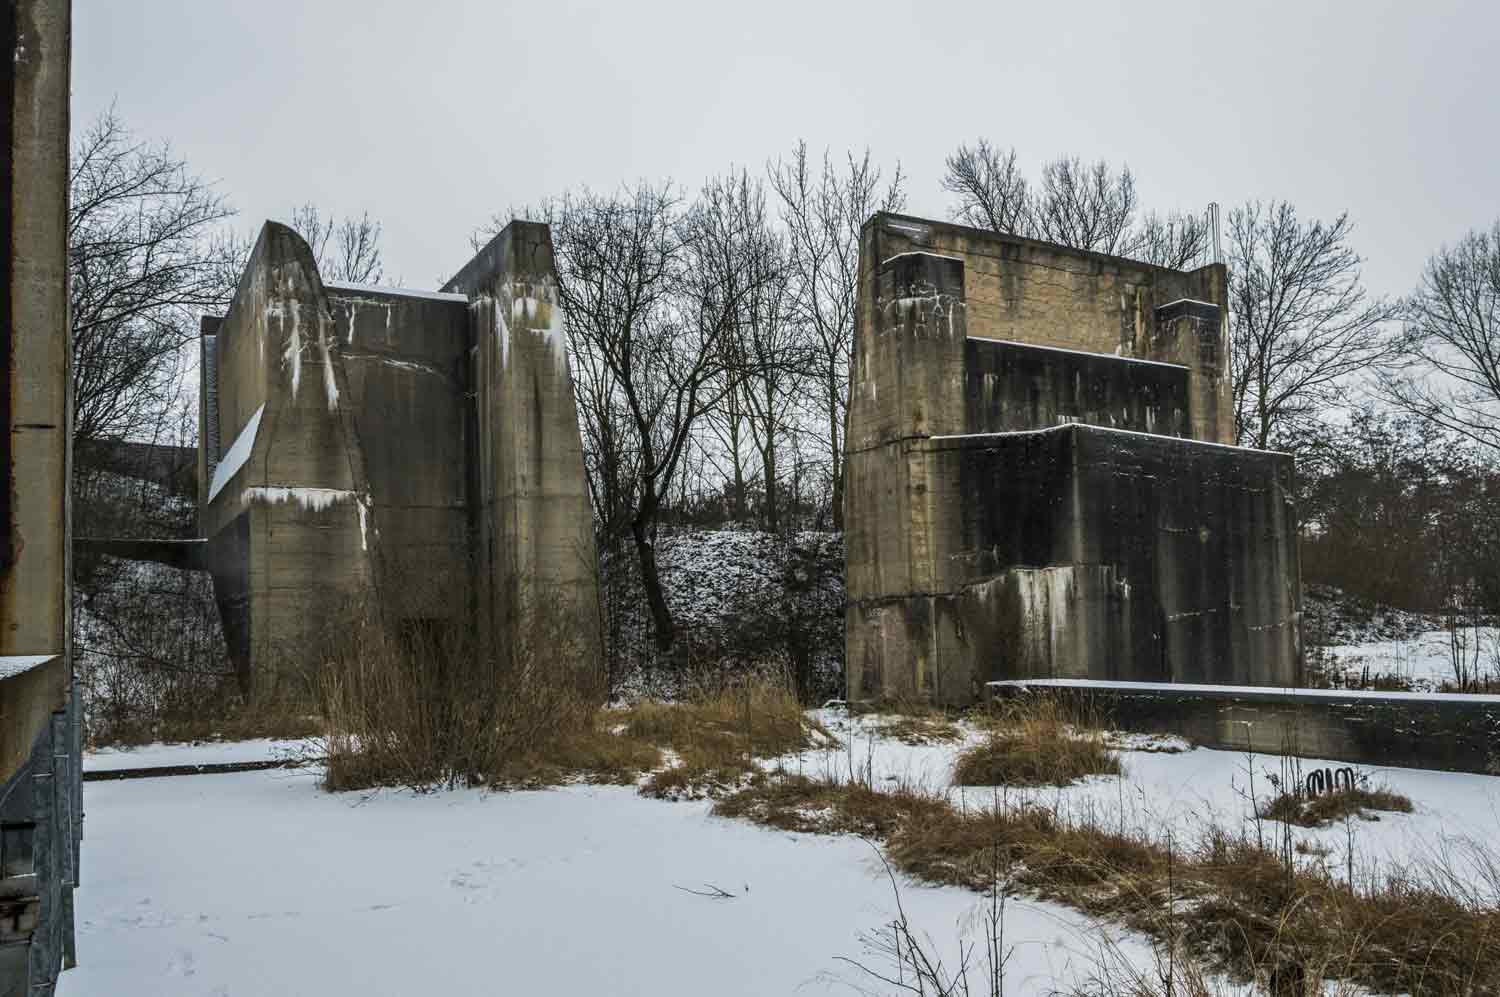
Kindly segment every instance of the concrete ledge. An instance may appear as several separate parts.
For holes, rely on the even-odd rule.
[[[1500,696],[1412,693],[1054,679],[991,681],[986,690],[995,699],[1043,694],[1084,710],[1094,711],[1110,723],[1129,731],[1177,734],[1205,747],[1324,758],[1367,764],[1500,775]]]
[[[241,762],[207,763],[144,767],[121,769],[85,770],[82,775],[83,781],[108,781],[192,775],[232,773],[302,767],[304,760],[292,758]]]

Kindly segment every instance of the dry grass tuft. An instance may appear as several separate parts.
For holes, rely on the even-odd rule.
[[[997,703],[982,721],[990,730],[985,741],[963,752],[955,765],[954,784],[962,786],[1014,786],[1067,785],[1088,775],[1119,775],[1123,771],[1117,756],[1108,747],[1104,736],[1048,697],[1027,697]]]
[[[737,817],[782,830],[829,834],[846,833],[875,838],[886,838],[908,821],[950,811],[945,800],[908,787],[889,792],[877,791],[862,783],[810,778],[804,775],[778,772],[761,775],[748,786],[715,803],[714,812],[722,816]]]
[[[1282,793],[1264,805],[1259,811],[1259,817],[1309,828],[1322,827],[1349,817],[1359,817],[1374,820],[1373,812],[1411,813],[1414,809],[1410,799],[1400,794],[1384,789],[1370,790],[1361,788],[1338,790],[1309,798],[1297,793]]]
[[[938,712],[895,715],[880,721],[875,729],[881,736],[897,740],[908,745],[951,743],[963,739],[963,730],[952,717]]]
[[[625,724],[626,736],[672,750],[681,763],[652,775],[642,792],[662,799],[718,795],[737,786],[760,771],[756,759],[773,758],[836,742],[830,733],[804,712],[789,682],[761,679],[731,683],[701,693],[684,703],[641,703],[629,711]]]

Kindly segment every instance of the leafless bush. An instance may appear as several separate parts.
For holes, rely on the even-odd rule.
[[[367,593],[352,601],[321,657],[315,680],[320,709],[326,720],[327,787],[334,790],[386,785],[422,788],[493,783],[516,771],[517,760],[532,758],[542,747],[591,730],[603,691],[587,644],[576,630],[566,597],[554,592],[538,593],[522,608],[519,644],[501,649],[480,638],[464,618],[438,619],[402,613],[402,596],[414,587],[387,581],[384,602]],[[423,605],[467,605],[461,581],[423,579]]]

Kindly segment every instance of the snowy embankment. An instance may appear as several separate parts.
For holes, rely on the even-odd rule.
[[[326,794],[311,769],[88,784],[84,883],[78,895],[80,968],[64,976],[60,994],[360,995],[497,992],[715,994],[840,993],[860,975],[838,957],[862,958],[883,969],[861,946],[860,935],[878,929],[895,914],[890,884],[873,848],[859,839],[789,834],[712,816],[707,801],[663,802],[642,797],[631,787],[572,786],[551,791]],[[1288,777],[1280,758],[1189,748],[1175,739],[1113,734],[1126,772],[1120,777],[1094,777],[1067,788],[1004,791],[1007,804],[1032,799],[1065,813],[1188,842],[1210,824],[1254,835],[1253,800],[1273,791],[1269,776]],[[1442,855],[1448,842],[1500,840],[1500,778],[1396,769],[1364,769],[1373,782],[1409,796],[1416,812],[1293,832],[1308,848],[1298,861],[1324,863],[1339,876],[1352,840],[1358,877]],[[1007,902],[1005,944],[1017,946],[1007,970],[1007,994],[1042,996],[1088,979],[1105,947],[1145,970],[1154,959],[1147,940],[1061,906],[1017,896]],[[883,718],[817,713],[843,744],[774,762],[789,771],[925,787],[971,807],[993,806],[1000,790],[949,788],[955,759],[982,735],[968,727],[956,743],[908,745],[881,734]],[[978,941],[982,898],[963,889],[922,887],[898,876],[906,915],[953,966],[960,937]],[[235,759],[274,757],[271,743],[141,748],[161,765]],[[119,752],[137,766],[141,752]],[[1270,839],[1282,825],[1263,824]]]
[[[1370,642],[1326,647],[1324,651],[1347,682],[1355,683],[1366,676],[1369,680],[1392,679],[1414,691],[1436,691],[1446,684],[1456,684],[1461,671],[1468,681],[1500,678],[1500,627],[1460,627],[1454,631],[1436,630],[1419,633],[1403,640]]]

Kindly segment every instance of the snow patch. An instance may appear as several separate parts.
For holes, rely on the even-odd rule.
[[[360,502],[360,494],[352,490],[311,487],[283,486],[254,486],[245,489],[242,495],[242,503],[259,501],[273,504],[295,502],[305,509],[322,511],[339,502],[350,501]]]
[[[467,303],[469,299],[463,294],[412,289],[369,284],[324,280],[323,288],[343,292],[361,292],[428,300]]]
[[[7,679],[31,670],[40,666],[54,659],[58,654],[49,655],[16,655],[0,656],[0,680]]]
[[[258,408],[238,435],[228,451],[215,469],[207,498],[208,503],[212,501],[215,497],[243,466],[252,452],[265,407],[263,402]]]

